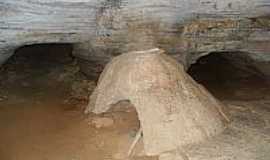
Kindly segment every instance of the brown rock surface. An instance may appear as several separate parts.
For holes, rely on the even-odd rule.
[[[222,104],[217,100],[203,87],[195,82],[185,71],[183,66],[158,49],[150,49],[152,50],[133,52],[123,54],[113,59],[106,67],[100,77],[97,87],[90,98],[90,102],[85,112],[93,112],[98,114],[106,111],[114,104],[121,100],[129,100],[136,108],[143,132],[143,137],[146,154],[151,155],[158,155],[164,152],[172,150],[190,144],[197,143],[222,132],[225,126],[225,121],[228,119],[222,110]]]

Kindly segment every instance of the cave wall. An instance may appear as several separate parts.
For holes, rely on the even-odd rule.
[[[199,58],[212,52],[225,51],[241,51],[246,52],[249,57],[258,61],[270,61],[270,29],[270,0],[155,0],[151,1],[141,0],[42,0],[38,1],[32,0],[5,0],[0,3],[0,64],[4,63],[14,52],[15,49],[24,45],[40,43],[74,43],[74,55],[85,60],[94,61],[103,65],[110,59],[115,56],[128,51],[141,50],[158,47],[163,49],[181,62],[187,67]]]

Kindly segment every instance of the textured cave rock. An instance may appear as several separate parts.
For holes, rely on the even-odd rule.
[[[221,55],[226,59],[234,66],[239,69],[248,72],[246,73],[251,73],[259,76],[264,77],[267,79],[270,78],[270,61],[266,60],[266,59],[262,61],[251,58],[252,54],[251,53],[241,52],[233,52],[229,53],[225,53]]]
[[[13,53],[16,48],[26,45],[40,43],[70,43],[74,44],[74,55],[84,60],[89,61],[89,64],[103,66],[113,57],[121,53],[137,50],[142,50],[157,47],[161,48],[174,57],[186,67],[195,62],[198,58],[211,52],[220,51],[239,51],[250,53],[248,56],[257,61],[266,62],[270,59],[269,51],[270,33],[269,29],[270,25],[269,19],[270,9],[269,0],[168,0],[157,0],[153,1],[139,0],[27,0],[6,0],[0,2],[0,64],[4,63]]]
[[[105,112],[114,104],[122,100],[129,100],[136,108],[143,132],[144,147],[148,155],[158,155],[164,152],[177,149],[187,145],[200,142],[216,135],[222,132],[228,119],[223,110],[223,105],[216,99],[203,87],[194,81],[185,71],[182,65],[158,49],[152,49],[152,50],[132,52],[115,57],[106,67],[102,73],[98,82],[98,85],[90,97],[90,102],[85,112],[93,112],[97,114]]]

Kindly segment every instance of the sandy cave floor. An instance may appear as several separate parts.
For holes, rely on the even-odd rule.
[[[137,115],[133,107],[127,102],[116,104],[110,112],[102,115],[83,115],[83,109],[87,102],[88,93],[95,87],[95,81],[87,79],[79,70],[74,59],[68,56],[66,48],[59,48],[44,52],[42,48],[32,49],[23,49],[24,54],[13,57],[5,66],[1,68],[0,89],[0,160],[7,160],[101,160],[120,159],[124,157],[139,127]],[[232,123],[223,134],[197,146],[189,146],[183,150],[190,159],[204,160],[209,159],[229,159],[244,160],[249,159],[270,160],[270,81],[255,75],[236,76],[232,74],[241,74],[243,71],[235,72],[235,68],[217,63],[215,69],[207,72],[207,65],[196,71],[192,72],[193,76],[223,102],[227,105],[227,110],[230,115]],[[158,157],[143,157],[142,141],[137,146],[135,156],[130,159],[139,160],[154,160]],[[222,75],[217,77],[217,73],[222,73]]]

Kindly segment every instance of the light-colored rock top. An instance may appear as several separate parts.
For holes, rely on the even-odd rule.
[[[217,100],[204,88],[193,80],[184,70],[183,66],[158,49],[153,49],[141,52],[133,52],[121,55],[115,58],[107,65],[100,78],[97,87],[91,96],[89,105],[86,112],[100,113],[105,112],[115,103],[122,100],[128,100],[136,107],[143,132],[143,137],[146,153],[149,155],[158,155],[163,152],[176,149],[176,148],[202,141],[223,131],[225,124],[224,122],[228,119],[222,110],[222,104]]]

